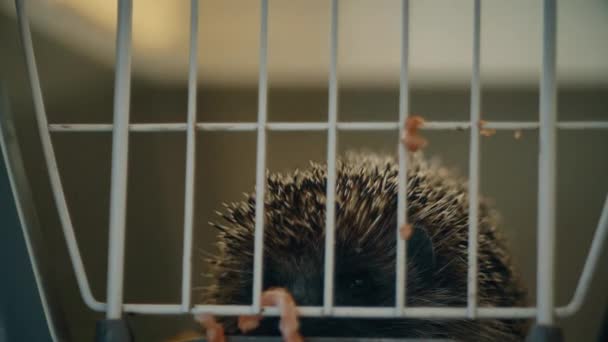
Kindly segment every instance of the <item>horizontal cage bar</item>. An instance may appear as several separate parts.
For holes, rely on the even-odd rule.
[[[326,314],[323,307],[300,306],[297,313],[303,317],[327,317],[360,318],[385,318],[396,317],[430,319],[468,319],[468,311],[466,307],[405,307],[402,313],[396,312],[394,307],[348,307],[334,306],[331,314]],[[478,307],[476,317],[480,319],[523,319],[535,317],[538,310],[534,307]],[[232,316],[258,314],[253,306],[243,305],[196,305],[190,310],[190,314],[198,314],[207,313],[222,316]],[[133,304],[123,304],[123,311],[127,313],[165,315],[180,315],[184,313],[180,304]],[[555,308],[555,314],[560,317],[567,317],[577,312],[569,305]],[[261,316],[277,316],[281,313],[276,307],[262,307]],[[95,311],[105,312],[105,304]]]
[[[324,131],[329,128],[329,124],[325,122],[270,122],[265,124],[266,130],[275,131]],[[399,122],[337,122],[337,129],[344,131],[370,131],[397,130],[401,127]],[[48,125],[50,132],[111,132],[113,128],[112,124],[99,123],[95,124],[61,123]],[[128,126],[131,132],[179,132],[187,130],[187,123],[133,123]],[[257,131],[258,123],[247,122],[219,123],[196,123],[196,129],[203,131]],[[539,128],[539,122],[517,121],[490,121],[483,124],[483,128],[502,130],[534,130]],[[563,121],[556,124],[557,128],[565,130],[579,130],[608,129],[608,121]],[[428,121],[419,129],[426,130],[467,130],[471,128],[471,123],[467,121]]]
[[[402,313],[396,311],[394,307],[379,308],[375,307],[341,307],[337,306],[330,315],[325,314],[322,307],[297,307],[301,316],[358,317],[401,317],[424,318],[467,318],[467,307],[444,307],[440,308],[434,307],[406,307]],[[571,316],[579,310],[584,300],[587,296],[593,275],[597,270],[603,246],[608,238],[608,197],[607,195],[594,236],[592,245],[586,258],[582,273],[579,278],[576,291],[569,303],[555,310],[556,315],[560,317]],[[476,315],[477,318],[533,318],[537,312],[536,307],[478,307]],[[147,314],[175,315],[184,313],[182,306],[178,304],[123,304],[124,312]],[[218,315],[244,315],[256,313],[252,306],[242,305],[196,305],[189,311],[194,314],[203,313],[210,313]],[[106,303],[95,302],[95,305],[88,304],[90,308],[96,311],[105,311]],[[262,315],[277,315],[278,311],[274,308],[263,308]]]

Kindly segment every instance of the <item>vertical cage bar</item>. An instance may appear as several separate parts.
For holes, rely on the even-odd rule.
[[[189,311],[191,303],[192,249],[194,214],[195,180],[196,132],[197,88],[198,37],[198,0],[191,0],[190,17],[190,45],[188,83],[187,145],[186,148],[186,163],[184,213],[184,236],[183,249],[182,272],[182,310],[185,312]]]
[[[108,303],[106,315],[108,319],[120,319],[122,312],[124,268],[125,229],[127,189],[129,122],[130,88],[131,78],[131,41],[132,19],[132,0],[118,0],[118,22],[116,52],[115,88],[114,97],[114,125],[113,134],[110,209],[107,299]]]
[[[538,223],[538,234],[537,305],[538,309],[537,324],[551,326],[554,321],[554,272],[555,224],[556,140],[556,10],[556,0],[543,0],[543,31],[542,74],[540,86],[539,172]]]
[[[398,314],[401,314],[406,303],[407,260],[407,245],[401,237],[400,228],[407,223],[407,152],[403,143],[398,142],[399,165],[398,186],[397,224],[396,239],[397,243],[396,258],[396,310]],[[401,53],[400,82],[399,105],[400,137],[405,133],[405,123],[407,119],[409,110],[409,4],[409,0],[402,0]]]
[[[475,318],[477,309],[478,236],[479,204],[480,152],[480,116],[481,100],[480,67],[480,0],[475,0],[474,5],[473,53],[473,57],[470,106],[471,111],[470,115],[471,125],[470,135],[469,170],[469,225],[468,248],[468,270],[467,313],[469,318]]]
[[[266,142],[267,100],[268,85],[267,84],[267,61],[268,39],[267,27],[268,17],[268,0],[261,0],[260,42],[259,63],[258,102],[258,119],[256,169],[256,197],[255,220],[254,247],[253,302],[253,311],[260,312],[263,269],[264,223],[264,205],[266,181]]]
[[[41,86],[36,63],[29,22],[27,14],[27,7],[22,0],[16,0],[15,4],[20,35],[23,46],[27,69],[32,95],[37,124],[52,191],[62,228],[71,262],[73,266],[78,286],[83,299],[87,306],[95,310],[103,310],[103,304],[99,302],[93,297],[76,239],[63,188],[49,130],[49,126],[47,118]]]
[[[579,279],[575,292],[571,301],[566,307],[566,310],[573,313],[579,310],[583,303],[586,297],[592,282],[592,278],[596,272],[602,253],[602,247],[608,239],[608,196],[607,194],[595,233],[592,239],[592,243],[585,261],[584,267]]]
[[[332,0],[331,5],[330,59],[328,118],[327,167],[326,223],[324,273],[324,312],[329,315],[333,309],[333,303],[335,252],[335,207],[336,177],[337,126],[338,104],[337,56],[338,44],[338,0]]]

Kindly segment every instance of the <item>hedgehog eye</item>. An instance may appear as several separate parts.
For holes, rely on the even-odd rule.
[[[358,279],[354,279],[349,285],[350,289],[358,289],[362,288],[365,284],[366,283],[363,279],[359,278]]]

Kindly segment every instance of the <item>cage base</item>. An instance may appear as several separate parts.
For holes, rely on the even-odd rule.
[[[134,342],[133,336],[125,319],[106,319],[97,321],[96,325],[96,329],[95,342]]]
[[[556,326],[534,325],[529,334],[526,340],[528,342],[563,342],[563,336],[561,328]]]

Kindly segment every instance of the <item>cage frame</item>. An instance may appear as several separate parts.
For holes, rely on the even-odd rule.
[[[267,122],[268,72],[268,0],[260,0],[260,56],[258,86],[258,113],[256,122],[197,122],[196,109],[198,38],[198,0],[191,0],[189,70],[187,119],[185,123],[129,123],[129,108],[131,69],[131,50],[132,0],[118,0],[114,118],[111,124],[48,123],[35,58],[25,1],[14,0],[40,137],[54,197],[72,265],[83,301],[92,310],[106,313],[107,322],[121,326],[123,313],[157,314],[166,315],[211,313],[218,315],[244,315],[248,314],[279,315],[275,308],[261,306],[264,211],[264,197],[266,178],[266,135],[268,131],[328,131],[327,153],[328,178],[326,214],[325,274],[333,274],[334,261],[336,153],[338,131],[396,131],[403,134],[409,108],[409,0],[402,0],[401,57],[399,100],[399,120],[395,122],[338,122],[338,76],[337,69],[339,0],[331,0],[330,56],[328,118],[327,122]],[[477,301],[477,247],[480,158],[481,77],[480,72],[481,0],[474,0],[472,74],[471,79],[470,120],[425,122],[422,130],[469,130],[469,234],[468,239],[467,306],[461,308],[409,307],[405,306],[407,295],[405,266],[407,262],[406,245],[402,239],[397,238],[396,277],[396,298],[394,307],[337,307],[333,305],[333,277],[324,277],[324,297],[322,307],[298,307],[301,316],[430,318],[443,319],[535,318],[538,326],[542,340],[554,332],[555,318],[573,315],[580,309],[587,294],[603,248],[608,237],[608,195],[604,204],[596,230],[572,299],[566,305],[558,307],[554,304],[555,250],[556,130],[608,130],[608,121],[558,121],[556,105],[556,33],[557,7],[556,0],[543,0],[542,74],[540,80],[540,121],[504,121],[484,123],[484,128],[502,130],[539,130],[539,154],[537,303],[535,307],[479,307]],[[256,208],[252,305],[193,305],[191,299],[192,248],[194,200],[196,131],[257,132],[256,179]],[[151,304],[123,303],[124,252],[128,143],[129,132],[186,132],[186,152],[185,199],[181,302],[176,304]],[[54,152],[50,133],[113,132],[107,301],[99,301],[93,296],[77,243]],[[398,209],[396,235],[399,227],[406,223],[407,150],[397,141],[399,161]],[[4,126],[8,121],[1,116]]]

